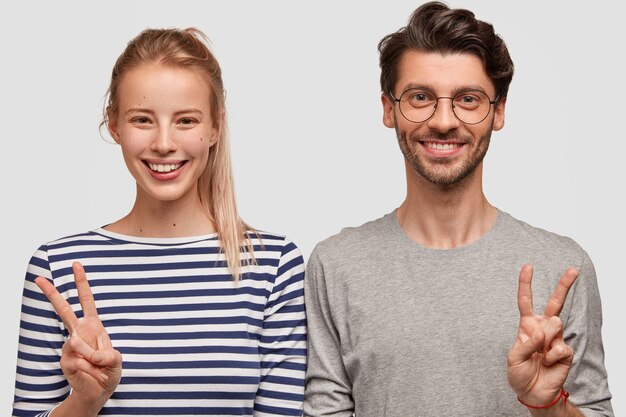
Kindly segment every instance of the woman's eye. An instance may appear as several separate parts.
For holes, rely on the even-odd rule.
[[[191,118],[181,118],[178,123],[184,126],[191,126],[196,124],[197,122],[195,119]]]
[[[140,116],[132,119],[131,122],[135,124],[146,124],[150,122],[149,118],[147,117]]]

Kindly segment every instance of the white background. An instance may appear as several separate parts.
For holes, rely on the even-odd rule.
[[[316,242],[349,225],[357,225],[387,213],[400,204],[405,192],[403,164],[393,131],[382,126],[376,45],[382,36],[403,26],[418,2],[308,1],[222,1],[204,2],[178,1],[40,2],[26,1],[0,5],[0,143],[2,154],[2,260],[0,399],[0,414],[9,414],[12,399],[22,282],[26,265],[32,253],[42,242],[105,225],[128,212],[134,197],[134,184],[123,163],[118,147],[102,141],[97,130],[112,65],[129,40],[146,27],[197,27],[208,33],[223,69],[227,93],[237,194],[242,216],[255,227],[286,234],[299,245],[307,259]],[[591,2],[544,2],[460,1],[450,2],[453,7],[470,7],[480,19],[492,22],[509,47],[517,69],[509,93],[505,129],[494,134],[485,165],[485,191],[492,204],[530,223],[576,239],[590,254],[596,266],[603,303],[606,362],[616,415],[626,414],[626,343],[623,336],[625,312],[623,270],[626,204],[624,198],[625,108],[623,2],[602,0]]]

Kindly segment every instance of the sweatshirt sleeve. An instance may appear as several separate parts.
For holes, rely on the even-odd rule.
[[[604,353],[601,335],[602,317],[602,310],[595,270],[591,261],[585,252],[579,271],[579,275],[573,289],[570,313],[565,323],[564,336],[565,342],[574,350],[574,360],[564,388],[570,393],[570,401],[579,407],[580,411],[587,417],[613,417],[613,410],[610,402],[611,394],[608,387],[607,374],[604,364]]]
[[[306,321],[303,290],[304,270],[304,262],[300,251],[292,242],[285,240],[273,285],[265,307],[263,327],[261,333],[259,346],[261,358],[261,379],[255,400],[254,417],[285,416],[301,416],[306,365]]]
[[[305,296],[309,334],[308,345],[308,364],[305,391],[304,413],[305,417],[320,417],[324,416],[343,417],[353,416],[354,411],[354,402],[352,394],[352,385],[343,361],[339,335],[333,319],[329,297],[327,283],[330,278],[321,259],[318,251],[314,250],[307,265],[305,284]]]
[[[49,415],[53,408],[65,399],[69,394],[70,388],[61,370],[60,362],[62,346],[65,340],[65,328],[50,303],[33,281],[39,276],[52,280],[52,276],[48,260],[47,247],[44,245],[37,250],[31,259],[26,272],[21,309],[14,403],[12,416],[37,416],[41,417]]]

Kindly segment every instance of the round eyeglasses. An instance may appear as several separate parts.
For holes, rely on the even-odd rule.
[[[489,114],[491,109],[491,105],[496,103],[498,99],[491,100],[487,94],[479,90],[467,90],[459,93],[452,97],[439,97],[435,95],[430,91],[422,89],[416,88],[405,90],[397,100],[390,91],[390,96],[394,101],[399,103],[400,113],[409,121],[415,123],[420,123],[429,120],[436,112],[438,105],[438,100],[443,99],[450,99],[453,113],[457,119],[466,124],[477,124],[486,119]]]

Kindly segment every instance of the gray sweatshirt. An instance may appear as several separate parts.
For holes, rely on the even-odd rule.
[[[579,277],[571,289],[561,315],[566,343],[574,349],[575,356],[565,387],[572,403],[578,405],[586,416],[613,416],[601,337],[601,306],[594,268],[587,254],[573,240],[530,226],[499,210],[493,229],[468,246],[445,250],[429,249],[411,240],[400,227],[394,212],[356,228],[348,228],[318,244],[308,262],[305,281],[305,294],[309,336],[309,354],[304,409],[304,416],[365,417],[528,416],[528,411],[517,400],[507,381],[506,358],[518,329],[517,286],[520,267],[528,263],[534,266],[532,287],[535,312],[540,314],[564,271],[569,267],[578,268]]]

